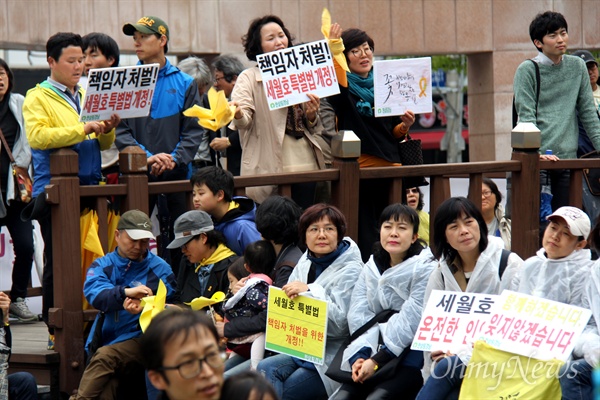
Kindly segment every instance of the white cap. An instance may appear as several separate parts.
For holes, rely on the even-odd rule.
[[[570,206],[564,206],[556,210],[553,214],[550,215],[545,219],[550,220],[555,217],[561,217],[567,224],[571,233],[576,236],[582,236],[587,239],[591,230],[591,223],[588,215],[578,208]]]

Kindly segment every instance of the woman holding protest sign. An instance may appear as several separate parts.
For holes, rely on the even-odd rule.
[[[423,352],[409,349],[421,318],[423,299],[429,277],[437,262],[422,240],[418,239],[419,218],[416,212],[407,205],[393,204],[385,208],[379,219],[380,240],[374,247],[374,253],[364,267],[353,291],[348,318],[349,327],[352,337],[341,358],[340,370],[351,368],[351,380],[346,380],[334,398],[335,400],[389,398],[414,399],[422,385]]]
[[[488,235],[487,226],[479,209],[469,200],[463,197],[453,197],[443,202],[437,210],[434,221],[434,254],[440,261],[438,268],[432,272],[426,289],[424,305],[426,305],[433,290],[494,294],[499,294],[505,289],[517,289],[510,286],[524,262],[519,256],[504,249],[504,244],[501,238]],[[426,352],[424,358],[426,375],[431,374],[416,400],[458,398],[465,366],[459,357],[443,350],[437,350],[430,353]],[[470,349],[465,349],[470,355]]]
[[[333,206],[321,203],[310,207],[304,212],[299,221],[299,228],[301,239],[308,249],[302,256],[291,274],[287,284],[282,289],[291,300],[300,295],[310,297],[327,302],[327,322],[324,364],[319,365],[282,354],[268,358],[260,362],[257,369],[264,374],[268,381],[272,383],[279,397],[283,399],[324,399],[331,395],[340,384],[325,376],[325,372],[337,351],[349,334],[347,315],[350,304],[352,289],[356,283],[363,266],[357,245],[348,237],[344,237],[346,229],[346,220],[343,214]]]
[[[240,133],[242,152],[241,176],[275,173],[307,171],[324,168],[323,154],[313,135],[322,129],[318,113],[320,101],[316,95],[308,94],[309,101],[302,104],[271,110],[263,84],[260,70],[257,66],[245,70],[239,75],[232,93],[232,104],[237,106],[233,123]],[[245,51],[249,60],[256,61],[258,55],[283,50],[293,45],[293,38],[279,17],[272,15],[268,15],[252,21],[246,35],[242,38]],[[304,209],[314,203],[315,183],[292,185],[292,198]],[[245,193],[259,204],[276,191],[276,186],[248,187]]]
[[[361,139],[361,155],[358,160],[361,168],[392,166],[400,166],[402,161],[398,149],[398,142],[403,139],[415,121],[415,114],[409,110],[403,116],[383,117],[375,117],[373,110],[374,100],[373,54],[374,50],[374,41],[367,33],[359,29],[353,28],[342,31],[338,23],[333,23],[329,32],[330,46],[334,55],[343,51],[349,74],[334,56],[334,61],[340,85],[340,94],[327,98],[337,116],[338,130],[352,130]],[[380,180],[366,180],[361,182],[359,197],[359,246],[365,260],[371,253],[372,245],[378,239],[377,222],[382,211],[388,204],[388,182]],[[340,47],[340,38],[344,45]]]

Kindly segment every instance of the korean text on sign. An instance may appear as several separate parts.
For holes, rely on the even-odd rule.
[[[431,351],[436,350],[450,351],[454,353],[459,353],[461,349],[468,348],[481,337],[481,333],[490,317],[492,308],[499,296],[475,293],[455,292],[433,290],[423,311],[421,320],[413,341],[411,348],[417,350]]]
[[[390,60],[374,62],[373,72],[374,76],[374,111],[376,117],[396,115],[402,115],[408,110],[418,113],[432,113],[431,64],[431,57],[419,58]]]
[[[269,291],[265,349],[296,357],[319,365],[323,364],[326,340],[327,314],[327,305],[325,301],[319,300],[304,296],[298,296],[291,301],[281,289],[270,286]]]
[[[482,332],[485,340],[499,349],[526,356],[546,360],[556,358],[565,362],[572,352],[575,342],[585,327],[591,315],[591,311],[583,308],[520,293],[505,290],[500,296],[491,318]]]
[[[143,117],[149,114],[159,69],[159,64],[149,64],[127,67],[121,67],[89,70],[88,83],[79,121],[86,122],[110,119],[111,115],[116,113],[122,118],[128,118]]]
[[[263,54],[257,56],[258,66],[261,72],[265,93],[271,110],[301,103],[308,101],[307,93],[314,94],[320,97],[326,97],[339,93],[339,87],[333,64],[332,56],[326,40],[322,40]]]

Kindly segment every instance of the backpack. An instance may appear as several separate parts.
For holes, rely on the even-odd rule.
[[[530,61],[534,64],[535,68],[536,76],[536,120],[537,118],[537,114],[539,98],[540,90],[540,72],[539,68],[538,63],[531,59],[528,61]],[[518,115],[515,104],[515,99],[513,95],[512,110],[512,118],[513,128],[517,125],[518,119]]]

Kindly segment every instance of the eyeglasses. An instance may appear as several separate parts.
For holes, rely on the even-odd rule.
[[[204,361],[211,369],[215,370],[221,368],[224,364],[224,352],[212,352],[207,354],[202,358],[194,359],[181,363],[176,366],[168,367],[161,367],[159,371],[173,370],[177,369],[182,379],[191,379],[199,375],[202,371]]]
[[[491,196],[492,192],[491,190],[485,190],[483,191],[482,192],[482,196],[487,198]]]
[[[217,84],[220,82],[218,81],[225,79],[225,77],[217,77],[214,79],[214,83]]]
[[[406,193],[408,194],[413,193],[413,194],[417,194],[419,193],[419,189],[417,188],[413,188],[409,189],[406,189]]]
[[[373,54],[373,50],[371,47],[367,47],[367,48],[354,49],[350,50],[350,53],[355,57],[361,57],[364,53],[364,55],[368,56]]]

